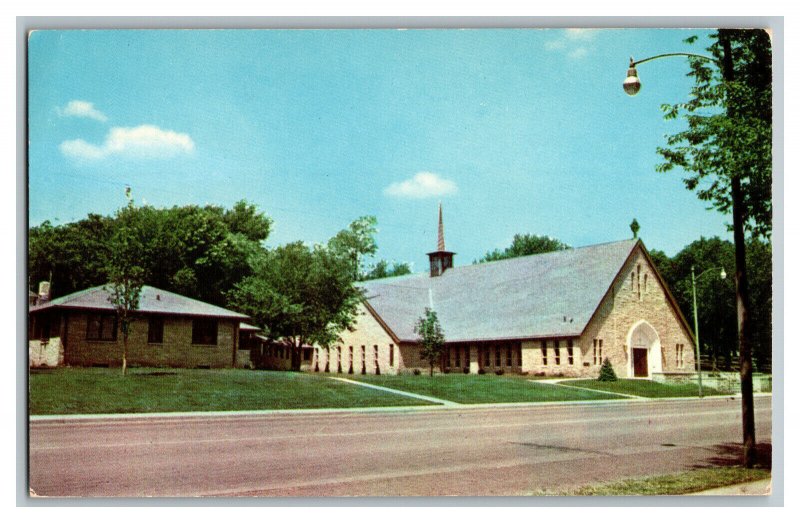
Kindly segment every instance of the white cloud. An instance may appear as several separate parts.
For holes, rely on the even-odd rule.
[[[104,122],[108,120],[108,117],[100,111],[95,108],[93,103],[79,100],[71,100],[64,108],[57,108],[58,114],[61,116],[66,117],[75,116],[73,117],[89,118]]]
[[[580,40],[585,41],[592,40],[597,35],[598,29],[575,28],[570,29],[566,29],[565,34],[566,38],[572,40]]]
[[[583,29],[575,28],[562,30],[560,34],[557,38],[545,42],[544,46],[547,51],[559,51],[564,52],[566,57],[570,59],[579,59],[589,55],[589,48],[583,44],[594,39],[600,30],[594,29]]]
[[[137,127],[129,128],[115,127],[110,130],[103,143],[99,145],[91,144],[81,139],[69,140],[61,143],[60,150],[66,156],[77,159],[97,160],[112,156],[143,157],[147,158],[168,157],[183,153],[191,153],[196,145],[188,134],[180,133],[170,130],[164,130],[152,125],[142,125]]]
[[[409,179],[399,182],[392,183],[384,189],[384,194],[391,196],[411,198],[427,198],[447,195],[457,192],[457,187],[455,182],[442,178],[438,174],[429,172],[419,172]]]

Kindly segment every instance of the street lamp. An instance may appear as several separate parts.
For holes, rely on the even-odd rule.
[[[637,65],[660,58],[676,56],[684,56],[697,58],[717,63],[717,60],[708,56],[692,53],[682,53],[668,53],[656,55],[651,57],[636,61],[631,56],[629,66],[625,80],[623,82],[623,88],[626,94],[630,96],[635,96],[641,88],[641,84],[636,67]]]
[[[732,224],[735,253],[735,271],[734,276],[737,311],[738,342],[740,369],[740,379],[742,399],[743,457],[745,467],[750,468],[754,466],[756,458],[755,427],[753,398],[751,336],[749,295],[747,278],[744,230],[744,198],[738,173],[728,173],[730,178]],[[727,86],[734,82],[735,78],[731,40],[731,30],[720,29],[718,35],[719,43],[722,48],[722,56],[719,60],[711,57],[689,53],[673,53],[661,54],[637,61],[631,60],[627,77],[623,84],[624,91],[633,97],[640,90],[641,84],[636,69],[637,65],[663,57],[678,56],[686,56],[713,62],[721,71],[723,80]],[[736,111],[733,105],[726,103],[727,117],[733,120],[736,116]]]
[[[693,307],[695,338],[695,354],[697,373],[699,396],[701,398],[703,397],[702,388],[702,376],[700,360],[700,344],[696,292],[696,279],[698,279],[711,270],[716,270],[717,268],[708,268],[695,278],[695,268],[693,264],[691,267],[692,285]],[[723,281],[727,275],[723,267],[721,269],[719,275]]]

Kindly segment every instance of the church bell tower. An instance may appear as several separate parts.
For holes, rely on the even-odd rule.
[[[436,277],[444,273],[447,269],[453,267],[453,257],[455,253],[450,251],[445,250],[444,234],[442,212],[442,206],[440,202],[439,207],[439,212],[438,235],[437,250],[432,252],[428,253],[430,264],[430,277]]]

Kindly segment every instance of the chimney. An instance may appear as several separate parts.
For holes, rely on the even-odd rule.
[[[46,281],[39,282],[38,300],[37,304],[42,304],[48,302],[50,299],[50,282]]]
[[[438,236],[437,241],[437,250],[433,252],[428,253],[430,264],[430,276],[435,277],[439,276],[453,266],[453,256],[455,253],[445,250],[444,230],[442,212],[442,206],[440,202],[439,207]]]

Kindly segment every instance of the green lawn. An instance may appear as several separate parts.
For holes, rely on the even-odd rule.
[[[616,496],[639,495],[682,495],[732,485],[736,485],[770,478],[771,474],[769,470],[761,469],[748,469],[740,467],[731,466],[725,467],[699,469],[676,474],[634,479],[583,487],[575,490],[559,493],[563,495],[582,496]]]
[[[698,384],[667,384],[646,380],[620,379],[615,382],[603,382],[591,379],[586,380],[566,381],[564,385],[587,388],[600,391],[614,392],[652,398],[683,397],[698,397]],[[719,395],[725,395],[704,385],[703,390],[704,396]]]
[[[332,380],[322,376],[302,373],[229,369],[210,370],[134,368],[123,378],[119,369],[93,368],[59,368],[31,372],[29,386],[29,412],[33,415],[47,414],[120,413],[245,410],[311,408],[402,406],[429,404],[424,401]]]
[[[345,376],[347,378],[396,389],[466,404],[564,401],[579,400],[620,399],[620,396],[614,396],[597,392],[585,391],[560,387],[556,385],[535,383],[516,376],[446,374],[438,374],[431,377],[427,375],[385,375],[380,376],[368,375]]]

